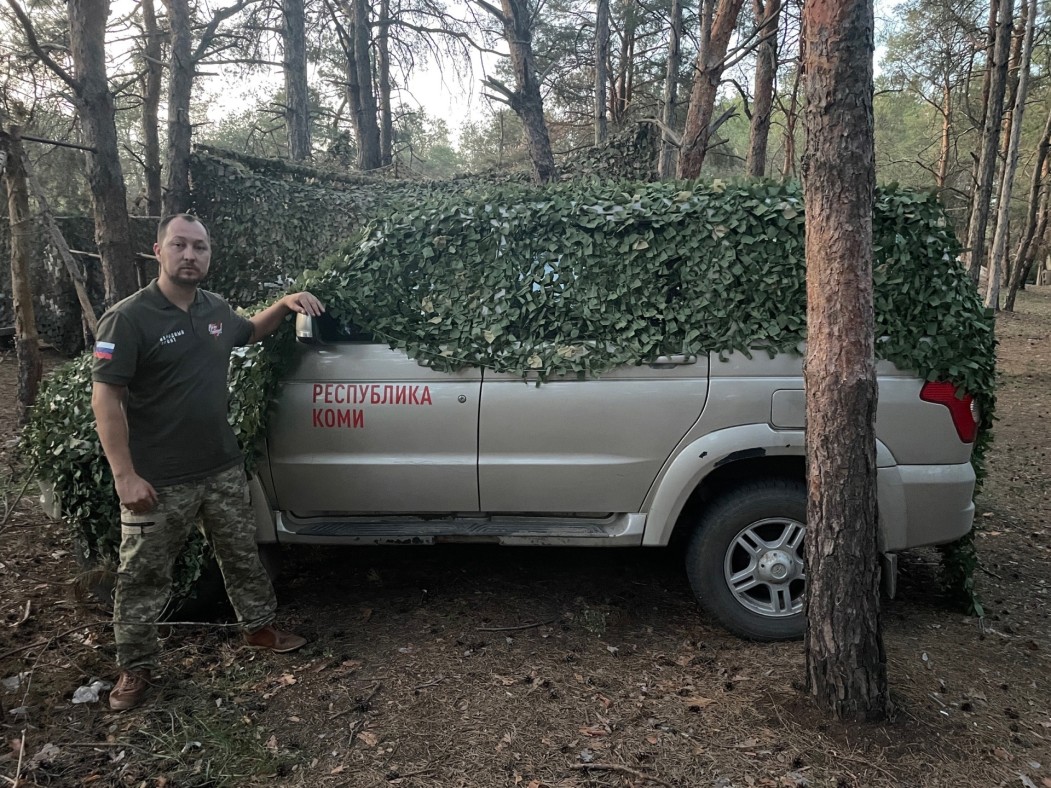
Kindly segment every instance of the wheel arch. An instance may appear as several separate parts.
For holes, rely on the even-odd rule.
[[[711,493],[741,480],[759,478],[766,475],[805,478],[804,435],[802,431],[775,430],[764,424],[732,427],[707,434],[691,442],[677,454],[660,475],[646,502],[647,522],[642,544],[650,546],[663,546],[680,537],[699,508]]]

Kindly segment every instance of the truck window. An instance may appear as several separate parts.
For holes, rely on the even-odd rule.
[[[373,343],[377,341],[373,335],[350,320],[338,320],[329,313],[325,312],[315,319],[321,340],[326,343],[349,342]]]

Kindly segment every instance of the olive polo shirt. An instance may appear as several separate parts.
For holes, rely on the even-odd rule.
[[[168,301],[155,281],[114,306],[99,320],[92,376],[95,381],[127,387],[127,416],[131,457],[137,473],[156,487],[195,481],[236,466],[244,461],[228,419],[228,366],[232,349],[249,343],[253,329],[250,321],[240,316],[219,295],[199,289],[187,313]]]

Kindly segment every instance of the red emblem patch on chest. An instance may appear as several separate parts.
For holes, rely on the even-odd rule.
[[[208,333],[217,339],[223,332],[223,326],[221,322],[216,323],[209,323],[208,328]]]

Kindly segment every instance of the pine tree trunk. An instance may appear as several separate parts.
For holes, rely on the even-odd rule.
[[[615,127],[621,127],[625,120],[627,109],[631,101],[632,86],[635,63],[634,59],[635,39],[638,21],[638,12],[637,3],[631,0],[624,5],[623,29],[618,63],[617,76],[615,83],[615,91],[612,102],[612,121]]]
[[[170,31],[170,47],[168,105],[167,187],[163,197],[163,212],[167,215],[185,212],[190,205],[189,164],[192,136],[192,127],[190,119],[190,104],[195,68],[192,56],[191,18],[188,0],[164,0],[168,11]]]
[[[285,96],[286,102],[285,122],[289,157],[294,161],[302,161],[311,158],[311,144],[305,30],[305,12],[303,0],[282,0],[283,26]]]
[[[607,140],[607,117],[606,106],[607,68],[609,53],[609,0],[597,0],[596,17],[595,52],[594,117],[594,137],[596,145],[600,145]],[[680,0],[673,0],[676,4]]]
[[[87,157],[87,172],[92,201],[96,242],[101,259],[106,301],[109,306],[137,290],[137,283],[127,210],[126,189],[121,168],[115,122],[114,100],[108,84],[105,57],[105,28],[109,10],[108,0],[69,0],[70,47],[79,89],[75,98],[85,142],[96,152]]]
[[[714,131],[711,127],[717,93],[731,36],[735,28],[743,0],[718,0],[712,21],[710,44],[699,48],[691,94],[678,161],[678,178],[695,178],[700,174],[711,137]]]
[[[974,283],[978,282],[981,269],[985,262],[985,248],[990,206],[995,180],[1000,131],[1002,120],[1012,22],[1013,0],[1001,0],[999,10],[996,38],[989,66],[990,75],[987,101],[985,111],[976,187],[973,194],[965,255],[966,262]]]
[[[1038,221],[1038,212],[1041,201],[1041,194],[1046,195],[1051,185],[1043,183],[1048,174],[1048,152],[1051,147],[1051,110],[1049,110],[1042,136],[1038,146],[1037,157],[1034,163],[1027,208],[1026,220],[1020,236],[1019,242],[1011,269],[1011,276],[1008,293],[1004,306],[1005,311],[1013,312],[1017,293],[1027,269],[1033,258],[1037,241],[1041,238],[1046,227],[1046,210],[1042,216],[1044,227]]]
[[[807,322],[808,339],[805,365],[808,491],[806,547],[807,567],[807,687],[820,707],[841,719],[881,720],[887,712],[888,696],[885,655],[880,626],[879,590],[880,566],[877,539],[875,436],[876,393],[872,275],[872,216],[875,180],[873,141],[873,11],[871,0],[827,0],[804,4],[806,138],[803,179],[806,210]]]
[[[802,52],[803,42],[801,38],[800,43],[801,50],[800,58],[795,71],[789,102],[789,106],[785,111],[785,128],[783,140],[784,144],[784,158],[781,174],[782,179],[787,179],[794,176],[796,171],[796,127],[799,113],[798,96],[802,65]]]
[[[999,197],[998,215],[993,245],[985,302],[985,307],[999,310],[1001,279],[1008,250],[1009,213],[1014,179],[1018,164],[1021,135],[1027,96],[1036,11],[1036,0],[1029,0],[1023,15],[1025,21],[1024,38],[1018,64],[1018,80],[1016,85],[1010,132]]]
[[[162,87],[162,49],[153,0],[142,0],[140,5],[143,15],[144,37],[143,55],[144,63],[142,124],[144,144],[144,168],[146,183],[147,211],[150,216],[160,216],[162,209],[162,174],[159,135],[159,106]]]
[[[42,368],[30,278],[30,261],[33,256],[31,240],[33,219],[30,212],[26,176],[24,166],[25,156],[22,148],[19,128],[15,125],[9,134],[0,130],[0,146],[6,158],[3,174],[8,198],[8,216],[10,223],[12,302],[15,319],[15,344],[18,363],[18,386],[17,409],[18,425],[24,425],[28,419],[29,411],[35,402],[42,374]]]
[[[998,196],[1004,187],[1003,177],[1007,169],[1001,165],[1008,159],[1014,108],[1019,82],[1019,67],[1022,54],[1022,47],[1028,12],[1027,0],[1021,0],[1021,16],[1017,27],[1013,23],[1009,48],[1010,52],[1006,75],[1004,103],[1004,111],[999,134],[1000,150],[998,154],[998,164],[993,192]],[[991,214],[986,236],[994,239],[990,246],[990,253],[995,243],[1000,212],[999,207]],[[995,263],[990,260],[986,268],[991,268]]]
[[[501,0],[501,11],[491,10],[503,24],[505,37],[509,47],[511,65],[517,89],[505,94],[511,108],[522,121],[532,164],[534,180],[539,184],[554,181],[557,177],[548,131],[543,113],[543,106],[532,47],[532,26],[529,3],[525,0]]]
[[[947,75],[943,87],[943,98],[941,107],[942,121],[942,126],[938,165],[936,176],[936,187],[939,193],[943,191],[947,182],[948,169],[951,152],[952,110],[952,95]]]
[[[391,21],[390,16],[390,0],[382,0],[380,7],[379,34],[377,38],[377,67],[378,75],[381,166],[388,167],[393,163],[393,128],[391,94],[392,90],[390,70],[389,33]]]
[[[358,110],[358,126],[359,168],[364,171],[377,169],[382,165],[382,161],[376,99],[372,81],[370,3],[366,0],[352,0],[352,26],[354,65],[360,99]]]
[[[746,165],[747,174],[751,177],[761,177],[765,176],[767,149],[773,100],[774,84],[777,68],[777,51],[781,4],[779,0],[752,0],[757,25],[761,28],[762,39],[756,49],[756,68],[754,82],[752,116]]]
[[[674,125],[677,100],[677,86],[682,57],[681,53],[682,21],[682,0],[673,0],[671,8],[668,55],[661,109],[662,131],[660,156],[658,163],[658,175],[662,180],[674,178],[677,148],[670,132]]]

